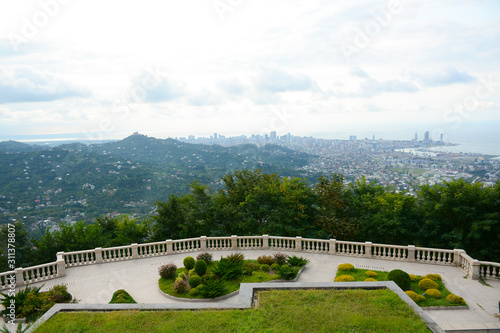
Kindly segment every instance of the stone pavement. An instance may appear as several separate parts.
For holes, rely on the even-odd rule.
[[[498,303],[500,299],[500,280],[487,280],[488,285],[484,285],[476,280],[466,279],[463,271],[456,267],[431,264],[421,264],[336,255],[301,253],[282,251],[290,255],[296,255],[308,258],[310,262],[299,277],[298,282],[332,282],[339,264],[348,262],[359,268],[388,271],[398,268],[411,274],[424,275],[431,273],[436,273],[441,275],[446,286],[451,292],[463,297],[469,306],[469,310],[426,310],[425,312],[447,332],[462,331],[467,330],[473,332],[500,331],[500,320],[493,315],[498,312]],[[44,285],[42,292],[57,284],[66,284],[69,292],[77,299],[78,303],[107,304],[116,290],[125,289],[139,303],[174,303],[178,302],[162,295],[158,288],[158,267],[169,262],[173,262],[180,268],[186,255],[196,257],[199,252],[187,253],[133,260],[120,261],[109,263],[67,268],[66,276],[32,285],[37,286]],[[276,250],[250,250],[242,251],[247,259],[255,259],[259,256],[273,254]],[[216,260],[235,251],[210,251]],[[223,301],[226,302],[237,302],[237,295]]]

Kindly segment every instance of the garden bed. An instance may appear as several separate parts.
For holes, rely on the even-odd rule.
[[[425,299],[416,302],[420,307],[431,310],[438,309],[448,309],[452,308],[457,309],[466,309],[469,307],[465,304],[457,304],[450,302],[447,298],[448,295],[452,294],[446,287],[442,281],[437,278],[434,282],[438,285],[437,289],[441,292],[441,297],[437,298],[431,297],[425,297],[426,290],[419,287],[419,283],[424,276],[418,276],[414,275],[410,285],[410,290],[414,292],[418,295],[424,295]],[[335,278],[348,275],[353,277],[354,281],[360,282],[368,279],[372,279],[378,281],[386,281],[391,280],[388,278],[389,272],[355,268],[349,269],[342,269],[340,264]],[[377,275],[371,274],[366,272],[373,272]]]

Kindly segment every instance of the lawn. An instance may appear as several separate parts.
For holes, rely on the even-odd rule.
[[[431,332],[417,314],[391,290],[344,290],[299,290],[289,291],[280,290],[258,292],[259,307],[246,310],[207,310],[185,311],[130,311],[59,313],[36,330],[36,333],[52,332],[65,333],[85,332],[92,333],[159,332],[178,332],[182,331],[197,332],[396,332]]]
[[[447,289],[442,281],[435,281],[439,286],[438,290],[442,292],[442,298],[437,299],[430,297],[426,297],[426,299],[422,301],[418,302],[419,307],[442,306],[463,306],[463,304],[454,304],[449,302],[446,298],[451,292]],[[343,270],[338,269],[336,277],[343,275],[350,275],[354,277],[355,281],[363,281],[368,277],[366,274],[367,269],[361,269],[355,268],[351,271]],[[377,277],[371,277],[379,281],[388,281],[388,272],[382,271],[370,270],[377,273]],[[425,291],[418,287],[418,282],[411,282],[411,290],[415,292],[421,296]]]

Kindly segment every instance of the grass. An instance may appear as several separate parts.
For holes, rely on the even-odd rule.
[[[258,271],[254,271],[251,276],[245,275],[241,276],[237,279],[225,281],[226,289],[224,295],[231,293],[239,289],[241,283],[256,283],[269,281],[279,279],[279,275],[273,274],[271,270],[269,273],[260,270]],[[197,299],[204,298],[201,296],[193,296],[188,293],[180,294],[173,289],[173,285],[175,281],[175,278],[168,279],[160,278],[159,281],[159,288],[165,293],[176,297],[183,298]],[[177,269],[177,274],[182,272],[187,275],[188,272],[186,268],[181,268]],[[245,262],[253,263],[257,263],[257,260],[245,260]],[[209,272],[213,266],[212,262],[208,267]]]
[[[59,313],[41,326],[34,332],[39,333],[51,332],[66,333],[86,332],[90,333],[163,332],[178,332],[187,330],[193,332],[336,332],[430,332],[421,319],[396,294],[389,290],[377,290],[373,291],[361,290],[303,290],[281,291],[264,291],[258,293],[259,307],[245,310],[207,310],[185,311],[133,311],[97,312]]]
[[[447,289],[442,281],[435,281],[439,286],[438,290],[442,292],[442,298],[437,299],[430,297],[426,297],[426,299],[422,301],[418,302],[419,307],[450,306],[463,306],[463,304],[454,304],[449,302],[446,298],[451,292]],[[339,270],[337,272],[336,277],[342,275],[350,275],[354,277],[355,281],[363,281],[369,277],[365,274],[368,269],[358,269],[356,268],[351,271]],[[383,271],[379,271],[371,270],[377,273],[377,277],[372,277],[378,281],[388,281],[388,272]],[[415,292],[421,296],[425,291],[418,287],[418,282],[411,282],[411,290]]]

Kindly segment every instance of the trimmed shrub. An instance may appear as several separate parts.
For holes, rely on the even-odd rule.
[[[70,301],[72,297],[70,293],[68,293],[67,288],[67,286],[63,285],[55,285],[47,292],[48,298],[52,301],[56,303],[62,303]]]
[[[274,256],[274,260],[280,267],[284,265],[287,261],[288,255],[287,255],[283,253],[275,253]]]
[[[302,267],[306,265],[309,261],[308,259],[301,257],[296,256],[294,255],[295,256],[290,256],[287,258],[287,262],[289,266],[298,267]]]
[[[376,279],[372,278],[367,278],[363,281],[368,282],[373,282],[378,281]]]
[[[202,283],[202,279],[201,277],[197,275],[193,275],[192,277],[191,275],[188,282],[191,287],[191,288],[195,288]]]
[[[267,264],[263,264],[261,267],[262,271],[267,272],[270,270],[270,266]]]
[[[242,270],[243,268],[243,274],[246,275],[252,275],[254,271],[257,271],[261,269],[261,267],[258,263],[254,263],[244,262],[243,265]]]
[[[188,271],[194,268],[195,263],[195,259],[193,257],[189,256],[185,258],[184,257],[183,264],[184,266]]]
[[[198,287],[199,291],[199,294],[203,296],[205,298],[214,298],[220,296],[224,294],[226,288],[222,279],[218,279],[212,278],[208,280],[207,280],[205,284]]]
[[[352,264],[348,263],[346,263],[338,265],[338,270],[350,271],[354,269],[354,266]]]
[[[442,295],[440,291],[436,289],[427,289],[425,293],[427,295],[431,297],[436,298],[436,299],[441,298]]]
[[[189,291],[189,295],[193,296],[197,296],[200,295],[200,289],[203,285],[201,284],[194,288],[191,288]]]
[[[461,297],[454,294],[449,294],[446,298],[450,303],[457,304],[466,304],[465,300]]]
[[[427,278],[432,280],[435,281],[442,281],[442,277],[438,274],[428,274],[422,278]]]
[[[423,278],[418,284],[419,288],[424,289],[422,290],[434,289],[438,289],[439,285],[435,282],[432,280],[427,278]]]
[[[366,275],[369,277],[377,277],[378,274],[376,272],[370,271],[366,271],[365,274]]]
[[[195,271],[199,276],[203,276],[206,273],[207,269],[207,263],[203,260],[200,259],[195,262],[195,266],[194,267]]]
[[[177,266],[173,263],[169,263],[159,267],[158,271],[160,276],[165,279],[174,278],[177,270]]]
[[[229,262],[234,263],[236,263],[243,262],[244,258],[244,254],[240,253],[236,252],[238,253],[233,253],[227,256],[226,258]]]
[[[282,265],[279,269],[278,274],[279,272],[280,277],[285,280],[291,280],[296,278],[298,273],[300,270],[300,268],[296,267],[291,267],[287,265]]]
[[[208,272],[202,276],[202,281],[204,282],[211,278],[213,278],[214,275],[212,274],[214,273]]]
[[[273,263],[270,268],[274,271],[278,271],[280,267],[281,266],[276,263]]]
[[[264,256],[259,256],[257,260],[259,264],[266,264],[270,266],[271,265],[275,262],[273,257],[269,255],[262,255]]]
[[[124,289],[120,289],[120,290],[115,291],[109,304],[126,303],[137,303]]]
[[[401,270],[397,269],[389,272],[388,276],[388,280],[393,281],[404,291],[406,291],[410,289],[411,281],[410,276],[405,272]]]
[[[232,262],[222,257],[221,259],[215,266],[212,271],[215,275],[222,279],[234,279],[242,275],[243,271],[243,261],[236,262]]]
[[[176,293],[182,294],[188,292],[189,288],[189,286],[187,282],[183,279],[179,278],[177,278],[174,283],[173,288],[174,289]]]
[[[409,274],[410,278],[412,282],[415,282],[419,281],[419,277],[418,276],[413,274]]]
[[[411,291],[405,291],[406,294],[416,303],[420,302],[421,301],[425,300],[425,297],[416,293],[417,292]]]
[[[350,275],[343,275],[336,277],[334,280],[334,282],[349,282],[354,281],[354,277]]]
[[[212,254],[208,253],[209,252],[205,252],[200,254],[196,257],[197,260],[201,260],[205,261],[208,266],[213,260],[213,258]]]
[[[176,276],[181,278],[183,279],[186,279],[187,275],[185,274],[187,273],[181,272]]]

